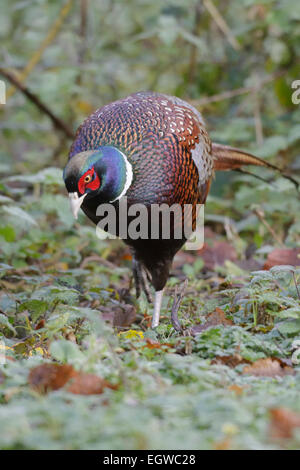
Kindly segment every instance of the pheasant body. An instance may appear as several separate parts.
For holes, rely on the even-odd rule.
[[[69,160],[64,172],[65,183],[70,196],[75,216],[81,206],[85,214],[96,224],[102,219],[97,213],[97,207],[102,203],[108,203],[114,206],[119,219],[121,199],[126,196],[129,209],[133,204],[142,203],[147,209],[150,217],[151,207],[155,204],[171,206],[178,203],[183,209],[187,205],[193,209],[189,216],[190,232],[194,229],[196,214],[194,210],[197,204],[204,204],[209,190],[214,169],[238,168],[244,163],[266,165],[263,161],[235,149],[211,143],[201,114],[193,107],[179,98],[150,92],[140,92],[102,107],[89,116],[79,128],[69,154]],[[156,292],[155,310],[152,325],[157,327],[163,288],[167,281],[173,257],[186,241],[184,234],[180,239],[174,237],[174,226],[183,222],[175,217],[170,221],[171,229],[169,239],[163,239],[160,231],[158,239],[149,238],[145,239],[127,236],[124,241],[133,249],[133,269],[138,294],[142,288],[150,299],[146,276],[149,278]]]
[[[129,200],[151,204],[156,203],[170,203],[177,202],[189,204],[195,201],[204,202],[207,192],[207,186],[213,172],[213,158],[211,152],[211,142],[205,129],[203,120],[199,112],[187,103],[177,98],[149,92],[135,93],[126,98],[102,107],[90,116],[79,129],[70,151],[69,158],[80,152],[97,149],[101,146],[114,146],[124,153],[132,165],[134,176],[134,183],[126,194]]]

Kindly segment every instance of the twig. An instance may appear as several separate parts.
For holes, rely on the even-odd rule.
[[[239,168],[240,169],[235,169],[232,171],[238,172],[242,174],[250,175],[251,176],[255,178],[268,184],[272,185],[272,181],[267,180],[267,179],[260,176],[256,174],[246,170]]]
[[[261,146],[263,143],[263,128],[260,109],[260,99],[257,90],[255,90],[254,92],[253,90],[254,110],[254,121],[255,125],[256,141],[257,145]]]
[[[178,311],[181,303],[184,296],[188,281],[187,278],[184,282],[180,291],[179,292],[178,287],[176,284],[175,291],[174,300],[171,313],[171,321],[173,326],[176,331],[181,332],[183,331],[182,327],[180,324],[178,317]]]
[[[116,365],[116,369],[118,370],[120,378],[122,383],[125,387],[129,387],[129,382],[127,379],[126,372],[125,374],[125,369],[122,365],[122,363],[108,337],[105,337],[105,340],[108,347],[112,355]]]
[[[18,75],[18,79],[19,83],[23,82],[41,59],[42,55],[47,47],[52,43],[56,36],[64,21],[70,10],[74,0],[68,0],[62,8],[57,18],[51,27],[47,35],[43,41],[39,48],[34,54],[22,72]],[[8,99],[15,93],[16,89],[15,87],[10,87],[7,92],[6,97]]]
[[[284,72],[280,72],[264,79],[259,82],[254,86],[243,87],[232,90],[230,90],[217,94],[210,96],[204,97],[198,100],[189,100],[189,102],[195,106],[203,106],[215,102],[223,101],[224,100],[234,98],[234,97],[253,92],[257,92],[259,90],[265,85],[275,80],[286,73]]]
[[[191,45],[190,54],[189,64],[188,77],[188,83],[193,83],[195,76],[197,55],[199,48],[194,44]],[[193,30],[193,35],[196,36],[198,35],[200,25],[202,9],[202,1],[199,0],[196,5],[195,8],[195,22]]]
[[[73,139],[75,135],[73,131],[68,127],[66,123],[59,118],[41,101],[39,97],[34,94],[27,88],[12,74],[4,68],[0,67],[0,74],[4,77],[25,95],[40,111],[48,116],[51,120],[56,128],[64,133],[68,138]]]
[[[86,51],[86,36],[87,26],[88,6],[88,0],[81,0],[80,5],[80,29],[79,34],[81,41],[79,56],[79,63],[83,62],[83,58]]]
[[[266,220],[264,216],[264,214],[262,210],[258,208],[254,208],[253,212],[256,214],[259,219],[263,224],[278,244],[283,247],[284,245],[282,241],[270,225]]]
[[[114,270],[118,267],[116,265],[105,259],[97,255],[92,255],[90,256],[85,258],[80,265],[80,269],[84,269],[88,263],[89,264],[91,262],[98,262],[110,269]]]
[[[241,47],[237,40],[224,19],[217,8],[216,7],[211,0],[203,0],[203,3],[205,7],[211,15],[217,25],[226,37],[228,41],[235,50],[239,50],[242,48]]]
[[[300,301],[300,294],[299,289],[298,287],[296,278],[295,273],[293,270],[292,273],[293,278],[297,293],[299,299]]]
[[[80,23],[79,30],[78,35],[79,33],[80,42],[78,50],[78,61],[79,73],[76,80],[76,84],[80,85],[82,80],[82,73],[83,65],[87,48],[87,37],[86,39],[87,31],[88,8],[88,0],[80,0]]]

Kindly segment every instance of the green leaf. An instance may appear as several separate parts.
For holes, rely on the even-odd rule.
[[[34,218],[18,206],[3,206],[2,209],[8,214],[13,217],[13,220],[16,221],[16,224],[19,225],[21,219],[25,224],[33,226],[37,226],[37,223]]]
[[[23,302],[20,306],[19,309],[20,313],[21,312],[27,309],[32,316],[33,321],[36,321],[35,320],[46,312],[48,307],[48,302],[41,300],[34,299]]]
[[[8,242],[14,242],[16,237],[15,236],[15,231],[13,227],[9,225],[8,225],[4,227],[0,227],[0,236],[4,236],[2,237]]]
[[[67,363],[72,363],[76,362],[84,357],[82,352],[81,352],[76,344],[70,341],[64,339],[60,339],[62,340],[57,340],[52,342],[50,346],[50,353],[54,359],[60,362]]]
[[[300,319],[296,319],[296,320],[287,321],[279,324],[278,326],[278,330],[284,335],[290,336],[289,335],[293,336],[300,333]]]
[[[16,335],[16,331],[14,327],[10,324],[9,320],[4,314],[0,314],[0,325],[2,325],[7,328]]]

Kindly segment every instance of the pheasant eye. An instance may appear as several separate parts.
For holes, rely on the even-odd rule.
[[[99,177],[95,171],[93,167],[85,173],[80,177],[78,184],[78,190],[80,194],[84,194],[87,190],[91,190],[92,191],[97,190],[100,186],[100,181]]]

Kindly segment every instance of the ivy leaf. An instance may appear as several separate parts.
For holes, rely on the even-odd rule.
[[[279,324],[278,326],[278,330],[284,335],[290,336],[288,335],[294,336],[300,333],[300,319],[294,319],[296,320],[287,321]]]
[[[57,340],[52,342],[50,346],[50,353],[53,358],[60,362],[65,363],[69,362],[73,364],[74,363],[82,360],[84,357],[83,353],[81,352],[76,344],[70,341],[63,339]]]
[[[34,218],[18,206],[3,206],[2,209],[8,214],[14,218],[14,221],[17,221],[19,225],[19,223],[20,219],[28,225],[34,226],[38,225]]]
[[[4,314],[0,314],[0,325],[4,325],[3,326],[8,328],[14,335],[16,335],[16,331],[14,327],[10,324],[9,320]]]

